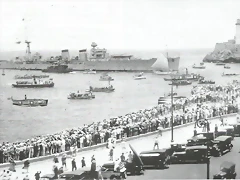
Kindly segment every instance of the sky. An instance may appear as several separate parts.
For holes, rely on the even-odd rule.
[[[240,0],[40,0],[0,0],[0,51],[15,51],[27,48],[25,43],[17,44],[14,42],[28,40],[32,42],[31,47],[34,50],[52,50],[73,49],[75,50],[87,48],[89,49],[92,42],[96,42],[100,48],[113,49],[164,49],[213,48],[216,42],[223,42],[234,38],[236,26],[235,25],[237,19],[240,19]]]

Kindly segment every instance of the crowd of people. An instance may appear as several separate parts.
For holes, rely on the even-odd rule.
[[[171,127],[171,104],[161,104],[149,109],[142,110],[107,120],[105,120],[81,127],[69,130],[65,130],[56,134],[40,136],[20,142],[11,143],[7,142],[0,143],[0,163],[6,163],[12,161],[24,160],[30,158],[49,155],[69,151],[75,152],[79,149],[102,143],[108,143],[111,138],[118,139],[124,138],[155,131],[160,128],[166,128]],[[210,85],[193,87],[192,91],[192,95],[188,98],[179,99],[174,102],[173,126],[175,126],[192,122],[202,118],[207,118],[237,112],[238,110],[238,106],[235,100],[239,97],[240,91],[240,83],[235,81],[234,82],[225,86]]]

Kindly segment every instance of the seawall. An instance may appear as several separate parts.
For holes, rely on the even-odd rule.
[[[151,132],[144,134],[142,134],[135,136],[130,137],[125,139],[126,141],[130,141],[135,139],[148,137],[158,133],[158,131],[153,131],[155,132]],[[93,150],[97,150],[95,149],[106,147],[106,143],[102,143],[102,144],[95,145],[90,147],[86,147],[78,150],[77,152],[80,153],[86,151]],[[50,159],[54,159],[52,158],[57,154],[53,154],[51,155],[38,157],[29,159],[29,162],[32,163],[46,160]],[[175,126],[174,129],[177,129],[192,125],[195,122],[190,122],[192,123],[182,124],[184,125]],[[4,168],[9,167],[9,163],[4,163],[6,164],[0,164],[0,168]],[[233,114],[228,114],[221,117],[229,117],[236,116],[236,113],[231,113]],[[22,165],[24,161],[24,160],[22,161],[16,161],[16,165]],[[171,131],[171,128],[165,128],[167,129],[163,129],[163,133],[169,131]],[[209,120],[214,120],[220,118],[218,117],[211,117],[213,118],[209,118]],[[117,140],[117,144],[121,142],[121,140]],[[70,154],[70,151],[66,152],[63,152],[69,154]],[[64,153],[59,153],[58,155],[63,154]]]

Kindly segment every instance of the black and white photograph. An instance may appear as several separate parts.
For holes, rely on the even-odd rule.
[[[0,180],[115,180],[202,179],[240,179],[240,0],[0,0]]]

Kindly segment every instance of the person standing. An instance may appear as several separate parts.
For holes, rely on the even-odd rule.
[[[16,171],[15,167],[16,165],[16,164],[13,158],[10,157],[9,163],[10,163],[9,171],[17,172]]]
[[[81,162],[82,164],[82,168],[86,166],[85,159],[83,156]]]
[[[24,160],[24,165],[22,169],[25,169],[27,174],[29,169],[30,163],[27,159],[25,162]]]
[[[41,171],[37,171],[35,174],[35,180],[40,180],[40,177]]]
[[[154,146],[153,148],[154,150],[156,146],[158,150],[159,148],[159,146],[158,135],[155,139]]]
[[[77,170],[77,168],[75,158],[73,158],[72,163],[72,171]]]
[[[62,165],[64,168],[64,165],[66,169],[67,168],[66,165],[66,161],[67,157],[66,153],[64,153],[61,160],[62,160]]]
[[[112,161],[113,161],[113,149],[111,148],[109,152],[109,160]]]

